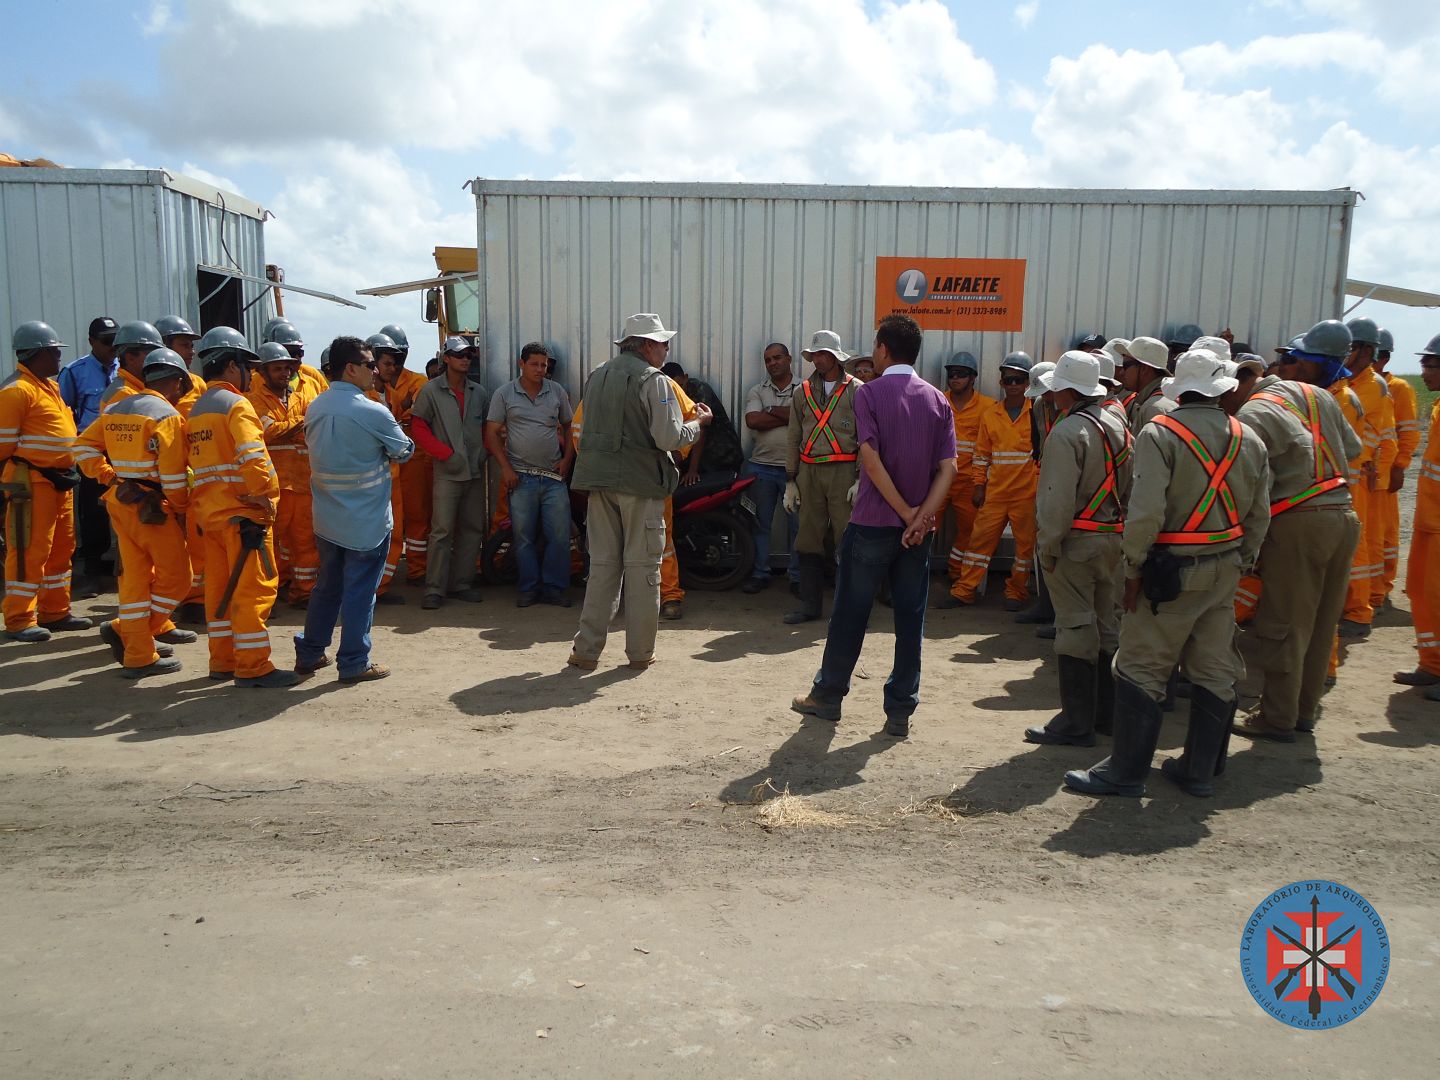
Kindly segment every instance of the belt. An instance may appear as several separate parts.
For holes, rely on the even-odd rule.
[[[552,470],[530,467],[513,467],[516,474],[543,477],[559,482],[564,482],[564,477],[556,471]]]
[[[1175,557],[1175,562],[1178,566],[1185,567],[1195,566],[1207,561],[1213,560],[1227,555],[1238,554],[1237,549],[1228,549],[1222,552]]]

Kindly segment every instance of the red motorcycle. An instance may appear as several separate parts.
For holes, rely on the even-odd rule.
[[[681,582],[684,588],[705,591],[719,591],[732,588],[746,580],[752,573],[755,560],[755,535],[759,524],[754,501],[746,491],[754,482],[755,477],[722,473],[702,477],[695,485],[679,487],[673,495],[674,546],[679,564]]]

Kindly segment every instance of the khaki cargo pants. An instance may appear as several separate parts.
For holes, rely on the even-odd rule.
[[[1060,557],[1052,570],[1044,571],[1055,614],[1055,653],[1094,663],[1100,653],[1114,654],[1119,636],[1119,610],[1122,552],[1122,540],[1118,534],[1073,533],[1063,541]]]
[[[627,659],[634,662],[653,658],[660,603],[660,568],[665,545],[664,500],[608,491],[593,491],[589,494],[586,515],[587,544],[590,564],[580,623],[573,645],[576,656],[596,660],[604,650],[610,624],[619,608],[623,584]]]
[[[849,522],[851,505],[846,495],[858,476],[855,462],[799,464],[796,479],[800,500],[795,548],[798,553],[824,555],[826,535],[831,537],[834,549],[838,553],[841,538]]]

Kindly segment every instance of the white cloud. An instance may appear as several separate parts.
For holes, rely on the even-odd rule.
[[[1012,14],[1014,20],[1021,29],[1029,29],[1033,23],[1039,11],[1039,0],[1029,0],[1016,5]]]
[[[173,20],[173,12],[171,4],[165,0],[157,0],[152,5],[141,26],[141,32],[144,37],[151,37],[162,34],[172,26]]]

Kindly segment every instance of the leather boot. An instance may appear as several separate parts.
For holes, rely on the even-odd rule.
[[[1024,734],[1025,741],[1038,744],[1057,745],[1094,746],[1096,742],[1094,730],[1096,718],[1096,665],[1079,658],[1062,654],[1058,656],[1061,710],[1046,726],[1027,728]]]
[[[1113,749],[1110,756],[1088,770],[1073,770],[1065,774],[1064,782],[1067,787],[1085,794],[1141,797],[1145,792],[1145,782],[1158,742],[1163,716],[1159,704],[1137,685],[1121,674],[1116,676]]]
[[[824,570],[824,556],[816,554],[801,554],[799,569],[799,594],[801,602],[800,609],[786,614],[782,620],[787,624],[796,624],[818,620],[821,616],[822,608]]]
[[[1095,733],[1102,735],[1112,735],[1114,729],[1115,685],[1113,671],[1114,654],[1101,651],[1098,656],[1096,671],[1096,692]]]
[[[1037,598],[1031,606],[1017,616],[1015,620],[1016,624],[1042,624],[1054,622],[1054,610],[1044,573],[1036,569],[1037,588]]]
[[[1165,761],[1161,772],[1189,795],[1208,798],[1214,794],[1213,778],[1224,768],[1219,764],[1228,750],[1229,733],[1239,699],[1225,702],[1203,687],[1194,684],[1191,695],[1191,707],[1184,748],[1181,757]]]

